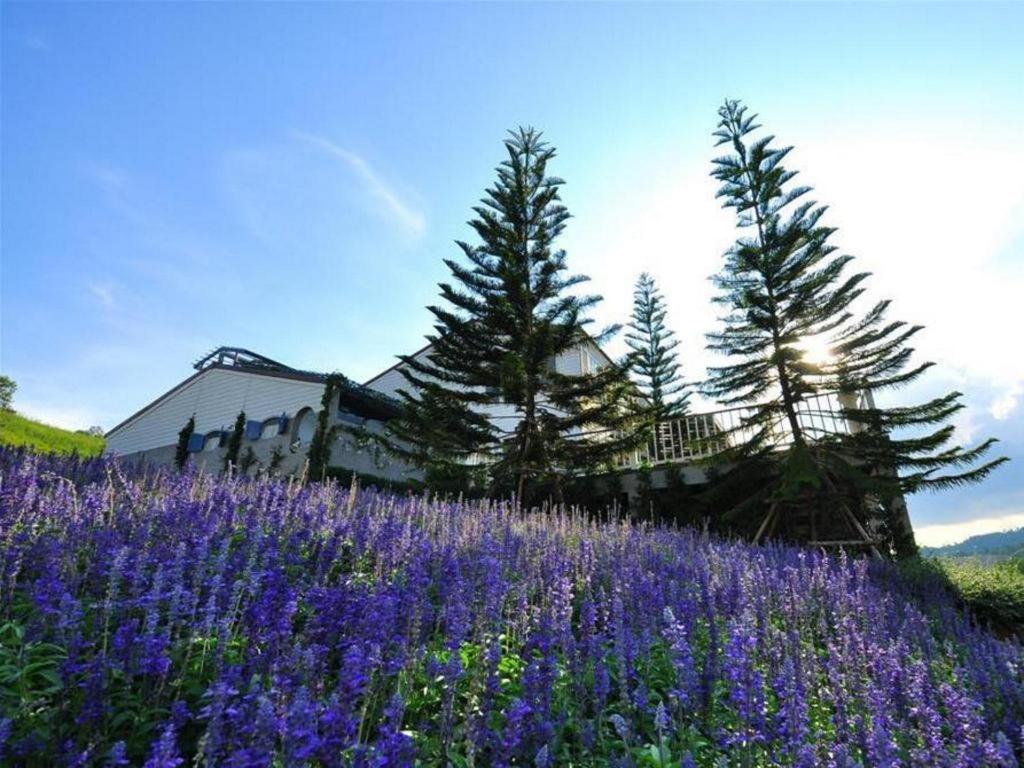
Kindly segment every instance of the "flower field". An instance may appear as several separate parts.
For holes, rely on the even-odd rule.
[[[755,547],[614,520],[597,523],[568,512],[522,513],[506,504],[462,503],[266,480],[133,472],[98,459],[41,458],[0,449],[0,765],[390,766],[394,765],[659,766],[1014,766],[1024,750],[1024,654],[1018,641],[1000,640],[971,624],[936,581],[905,581],[888,562],[843,559],[781,547]]]

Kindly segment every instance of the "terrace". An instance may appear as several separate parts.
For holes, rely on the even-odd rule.
[[[758,406],[741,406],[702,413],[689,414],[678,418],[661,421],[656,424],[654,437],[645,445],[623,455],[619,462],[619,469],[634,469],[644,466],[678,465],[705,461],[751,439],[757,429],[749,423],[758,410]],[[822,393],[806,397],[798,403],[798,421],[805,434],[813,439],[839,434],[854,434],[862,428],[859,423],[847,417],[848,409],[874,407],[871,392],[864,391],[856,394]],[[792,443],[792,433],[786,418],[782,414],[769,426],[769,440],[775,447],[783,447]]]

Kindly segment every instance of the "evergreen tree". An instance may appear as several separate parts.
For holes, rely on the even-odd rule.
[[[175,466],[180,472],[184,468],[188,460],[188,446],[192,435],[195,429],[195,419],[193,414],[186,423],[186,425],[179,431],[174,460]]]
[[[17,384],[13,379],[5,375],[0,375],[0,411],[13,411],[12,405],[14,395],[17,389]]]
[[[308,479],[315,481],[323,481],[326,476],[326,471],[330,461],[331,445],[337,434],[337,429],[329,423],[330,409],[334,396],[339,390],[344,380],[340,374],[332,374],[327,377],[322,395],[321,406],[317,416],[317,425],[307,452],[308,468]]]
[[[247,475],[252,467],[258,465],[259,461],[251,445],[243,451],[239,464],[240,474]]]
[[[562,180],[548,175],[548,165],[556,153],[534,129],[518,129],[505,142],[507,156],[497,169],[497,181],[487,190],[470,223],[481,244],[458,243],[465,260],[445,260],[454,281],[440,284],[443,305],[429,308],[435,319],[435,332],[427,337],[433,347],[426,359],[402,357],[408,387],[399,393],[404,405],[402,416],[389,424],[388,444],[393,452],[439,476],[485,476],[488,493],[515,491],[526,502],[550,492],[560,499],[564,479],[609,461],[640,434],[630,414],[622,406],[630,387],[625,365],[611,364],[582,376],[560,375],[550,363],[557,356],[590,342],[585,314],[601,299],[571,290],[588,278],[567,274],[566,253],[554,245],[570,215],[558,197]]]
[[[957,390],[918,404],[884,407],[876,404],[876,395],[912,383],[933,366],[933,362],[913,363],[911,341],[923,327],[886,319],[890,301],[877,302],[867,313],[834,334],[831,343],[831,359],[823,367],[825,387],[837,392],[851,433],[841,436],[840,451],[853,457],[861,471],[872,479],[868,491],[878,500],[887,547],[901,557],[916,553],[917,548],[903,497],[924,490],[941,490],[979,482],[1008,460],[1005,456],[982,461],[997,441],[991,437],[968,449],[954,443],[955,429],[949,418],[966,406]]]
[[[652,276],[645,272],[638,277],[634,293],[633,309],[625,340],[631,351],[631,368],[638,386],[650,405],[650,410],[656,420],[686,414],[689,395],[681,378],[676,349],[678,344],[673,332],[665,326],[666,311],[663,298]]]
[[[245,411],[241,411],[238,415],[228,441],[227,449],[223,461],[223,470],[225,473],[238,464],[238,459],[246,421]]]
[[[735,446],[728,457],[739,462],[739,477],[732,471],[726,485],[756,489],[736,502],[733,513],[761,510],[757,518],[790,535],[810,535],[841,522],[851,530],[864,532],[864,516],[882,516],[889,525],[889,547],[902,555],[913,551],[913,539],[905,509],[897,510],[903,493],[981,480],[1002,458],[971,469],[993,441],[969,450],[948,446],[954,431],[949,424],[927,434],[895,440],[892,429],[940,426],[960,407],[958,392],[920,406],[882,409],[861,395],[905,384],[917,378],[930,364],[908,367],[912,350],[905,344],[919,329],[884,321],[886,302],[876,305],[865,317],[858,317],[853,303],[862,293],[867,273],[846,274],[852,256],[838,254],[829,240],[835,230],[820,223],[826,208],[806,198],[810,188],[789,184],[796,174],[781,164],[792,149],[773,147],[774,136],[748,137],[760,127],[739,102],[729,101],[719,110],[718,145],[728,144],[733,152],[714,161],[713,176],[722,183],[718,194],[736,213],[739,227],[748,232],[726,253],[724,269],[713,278],[720,293],[716,300],[727,307],[723,330],[708,335],[709,348],[730,358],[727,364],[710,369],[705,391],[724,405],[750,405],[750,413],[729,437]],[[820,428],[830,411],[821,398],[839,403],[855,434],[845,436]],[[829,340],[836,354],[833,362],[809,362],[803,346],[814,338]],[[935,475],[954,466],[965,471]]]

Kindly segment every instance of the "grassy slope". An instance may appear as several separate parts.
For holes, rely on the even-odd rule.
[[[0,411],[0,444],[30,447],[40,452],[77,453],[83,456],[93,456],[102,452],[105,442],[103,438],[65,430],[32,420],[13,412]]]
[[[992,563],[986,563],[970,558],[943,558],[936,561],[968,605],[983,619],[988,619],[1005,628],[1024,633],[1024,558],[1015,558]]]

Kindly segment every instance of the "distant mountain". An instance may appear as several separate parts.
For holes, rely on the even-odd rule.
[[[1017,554],[1024,555],[1024,527],[1006,531],[975,535],[962,542],[941,547],[921,547],[921,553],[926,556],[943,556],[947,557],[970,556],[984,556],[1007,557]]]

